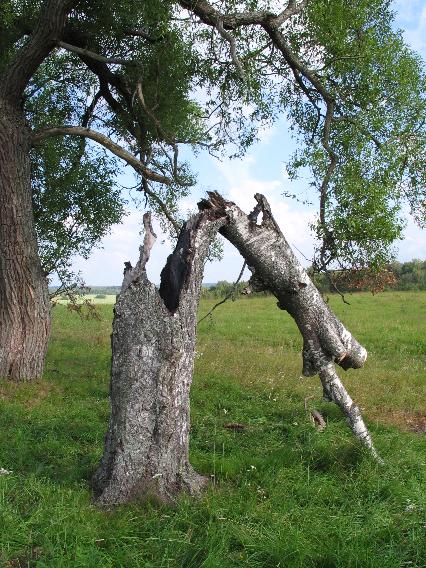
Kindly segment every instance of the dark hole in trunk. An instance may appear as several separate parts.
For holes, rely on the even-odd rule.
[[[185,224],[180,233],[177,244],[173,253],[168,258],[166,264],[161,273],[159,294],[163,300],[165,305],[170,312],[175,312],[179,305],[180,293],[187,278],[190,264],[188,260],[190,252],[190,243],[191,231]]]

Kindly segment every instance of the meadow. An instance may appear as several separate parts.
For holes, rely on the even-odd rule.
[[[212,481],[202,499],[179,498],[174,508],[145,500],[110,511],[99,510],[91,503],[90,480],[101,455],[108,418],[108,393],[112,304],[99,304],[100,320],[82,320],[61,304],[54,308],[53,329],[44,378],[40,382],[18,385],[0,381],[0,466],[12,473],[0,476],[0,566],[7,568],[31,567],[44,568],[134,568],[298,567],[303,568],[424,568],[426,564],[426,292],[393,292],[374,296],[362,293],[348,296],[350,307],[334,296],[330,304],[348,328],[370,350],[365,369],[340,372],[345,385],[360,406],[385,465],[376,464],[353,437],[337,407],[322,401],[318,378],[301,378],[301,339],[289,315],[277,309],[273,297],[249,298],[226,303],[200,324],[191,410],[191,463]],[[318,432],[311,423],[305,406],[321,411],[327,422],[326,430]],[[216,300],[201,301],[200,316],[207,312]]]

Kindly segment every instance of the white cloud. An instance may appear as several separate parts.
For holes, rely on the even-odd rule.
[[[310,224],[315,220],[315,212],[305,208],[301,209],[296,207],[295,203],[282,197],[285,175],[281,179],[277,179],[265,181],[257,178],[252,172],[256,165],[256,160],[252,154],[239,161],[231,161],[223,162],[218,166],[228,185],[226,195],[247,213],[251,211],[256,203],[254,199],[254,193],[262,193],[269,201],[273,214],[285,237],[303,264],[308,263],[304,257],[312,258],[314,240],[310,230]]]
[[[404,232],[404,238],[397,247],[398,253],[398,260],[403,261],[408,261],[416,258],[421,259],[425,259],[426,251],[426,231],[420,228],[416,225],[411,217],[409,216],[407,226]]]
[[[396,25],[403,29],[404,37],[406,41],[413,49],[421,54],[425,59],[426,55],[426,7],[423,0],[397,0],[393,6],[396,11]]]

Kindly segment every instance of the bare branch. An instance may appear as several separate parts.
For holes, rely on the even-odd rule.
[[[125,29],[124,32],[125,36],[141,37],[146,40],[151,44],[159,42],[163,40],[165,36],[161,35],[157,37],[153,37],[147,30],[143,29]]]
[[[62,41],[58,41],[57,46],[62,48],[68,51],[78,54],[79,56],[88,57],[102,63],[109,64],[115,64],[122,65],[129,64],[130,60],[119,58],[111,58],[105,57],[92,51],[85,49],[79,47]]]
[[[216,28],[221,36],[229,43],[230,49],[231,58],[236,68],[238,74],[242,81],[245,81],[245,77],[244,70],[240,61],[237,54],[236,45],[235,39],[233,35],[225,30],[223,24],[222,20],[218,19],[216,24]]]
[[[274,25],[280,26],[287,20],[293,16],[298,14],[305,8],[308,3],[308,0],[303,0],[298,3],[294,0],[289,0],[287,7],[276,17],[274,19]]]
[[[358,406],[352,400],[337,374],[333,363],[330,363],[319,371],[319,376],[325,392],[340,408],[346,417],[349,425],[355,435],[370,451],[375,460],[382,464],[383,461],[374,447],[368,430],[364,422]]]
[[[125,161],[146,178],[150,180],[168,185],[172,185],[172,180],[166,176],[160,175],[148,168],[138,159],[129,152],[103,134],[99,132],[86,128],[75,126],[62,126],[43,129],[34,133],[31,143],[35,146],[41,143],[44,139],[55,136],[62,135],[82,136],[94,140],[109,150],[114,154]]]

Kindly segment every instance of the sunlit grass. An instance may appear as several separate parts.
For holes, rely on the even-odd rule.
[[[301,378],[300,334],[287,313],[277,310],[273,298],[247,299],[225,304],[200,326],[192,401],[191,460],[196,469],[211,478],[211,487],[200,501],[181,498],[174,509],[143,502],[110,512],[100,511],[91,504],[89,483],[101,454],[108,417],[108,391],[112,305],[99,305],[102,320],[82,321],[63,306],[55,307],[53,332],[44,379],[36,384],[16,385],[0,382],[0,466],[13,472],[0,477],[0,566],[73,567],[310,567],[426,567],[426,438],[421,432],[425,424],[426,354],[426,293],[400,293],[377,295],[360,294],[349,297],[351,307],[332,297],[333,308],[370,353],[365,369],[340,373],[347,387],[362,409],[378,448],[387,463],[383,468],[371,461],[352,436],[337,408],[322,402],[317,378]],[[329,424],[322,434],[312,427],[303,407],[306,396],[314,396],[308,402],[323,413]],[[202,301],[200,316],[215,302]],[[242,425],[241,431],[225,427],[234,422]]]

